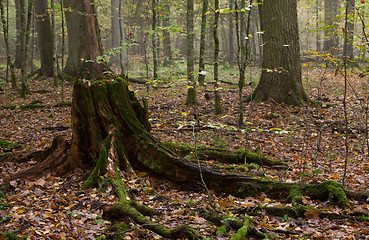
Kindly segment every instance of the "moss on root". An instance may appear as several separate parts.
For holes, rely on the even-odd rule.
[[[95,187],[98,182],[98,180],[99,176],[104,174],[106,171],[106,169],[108,161],[108,152],[110,148],[111,135],[105,139],[103,146],[102,146],[100,151],[99,158],[94,169],[89,176],[83,185],[83,189],[92,188],[90,187]]]
[[[229,151],[225,149],[213,147],[203,146],[199,145],[201,146],[197,146],[197,152],[200,159],[216,159],[217,161],[229,163],[238,163],[242,164],[246,162],[249,163],[254,163],[260,165],[268,166],[283,165],[287,166],[287,164],[278,160],[271,159],[241,148],[234,151]],[[182,156],[185,156],[195,152],[195,148],[189,145],[181,143],[163,142],[163,145],[170,150]]]
[[[349,201],[347,197],[344,189],[342,185],[333,180],[329,180],[319,184],[313,185],[306,185],[305,189],[302,189],[306,191],[307,195],[320,199],[328,199],[332,204],[336,204],[342,208],[346,208],[350,207]]]

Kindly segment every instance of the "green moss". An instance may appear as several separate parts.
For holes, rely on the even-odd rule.
[[[241,240],[245,239],[248,234],[250,230],[250,227],[251,217],[247,216],[244,219],[244,223],[242,227],[239,229],[238,229],[237,233],[232,235],[230,239],[231,240]]]
[[[293,203],[301,204],[302,202],[302,191],[300,187],[296,185],[297,186],[295,186],[291,188],[289,196],[288,195],[287,200]]]
[[[243,197],[254,196],[258,193],[260,189],[252,185],[244,183],[242,183],[238,189],[237,196]]]
[[[227,236],[228,232],[227,234],[227,230],[225,226],[219,226],[221,227],[217,227],[216,231],[216,235],[217,237],[221,236],[224,237],[222,236]]]
[[[20,237],[16,234],[18,233],[12,232],[0,232],[0,239],[6,238],[4,239],[9,240],[26,240],[27,238],[27,236],[24,236]]]
[[[4,109],[8,109],[13,110],[15,109],[17,105],[13,104],[8,104],[10,105],[5,105],[0,108]]]
[[[100,151],[99,158],[94,169],[89,176],[83,185],[83,189],[86,189],[91,187],[95,187],[98,182],[98,180],[99,176],[104,174],[106,171],[106,169],[108,161],[108,150],[110,147],[111,135],[104,140],[104,144],[101,149]]]
[[[21,105],[20,107],[22,110],[29,109],[44,108],[45,106],[46,105],[39,104],[35,104],[29,103],[31,104]]]
[[[337,203],[340,207],[345,208],[349,207],[350,205],[342,185],[332,180],[331,180],[315,185],[311,187],[307,187],[306,191],[307,191],[309,195],[315,198],[322,199],[327,198],[328,196],[328,200],[333,204]]]
[[[55,105],[57,107],[61,107],[72,106],[72,102],[70,101],[63,101],[65,102],[61,102]]]
[[[4,140],[0,140],[0,148],[10,148],[16,145],[15,143]]]
[[[118,223],[120,224],[116,224],[112,226],[105,230],[110,234],[106,236],[102,239],[111,240],[123,240],[125,237],[125,232],[130,229],[129,226],[124,223]]]

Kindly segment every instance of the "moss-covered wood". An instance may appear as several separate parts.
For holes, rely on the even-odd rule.
[[[201,146],[201,145],[196,148],[198,159],[207,160],[215,160],[226,163],[242,164],[247,163],[254,163],[259,165],[270,166],[276,166],[280,168],[286,168],[288,167],[287,163],[277,160],[272,159],[252,152],[243,148],[238,149],[234,151],[230,151],[225,149],[213,147]],[[182,156],[186,156],[191,154],[195,152],[195,148],[189,145],[181,143],[163,142],[164,145],[172,151]]]

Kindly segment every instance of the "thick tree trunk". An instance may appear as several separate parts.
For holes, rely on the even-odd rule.
[[[49,77],[53,76],[54,58],[53,38],[50,20],[50,14],[47,0],[35,0],[35,10],[37,26],[38,38],[38,48],[40,53],[41,65],[41,74],[45,76]]]
[[[260,6],[260,17],[263,34],[263,51],[262,72],[259,83],[252,96],[252,100],[259,101],[272,101],[280,103],[285,103],[293,105],[299,105],[309,101],[308,97],[305,92],[302,84],[301,71],[300,53],[299,36],[297,20],[297,4],[296,0],[277,1],[269,0],[265,0]]]
[[[94,0],[63,0],[64,6],[66,9],[70,9],[70,11],[66,11],[66,17],[68,37],[68,59],[64,71],[71,76],[78,76],[91,79],[102,74],[104,72],[108,70],[108,68],[105,62],[97,58],[102,55],[102,50],[99,33],[99,28],[95,13]]]

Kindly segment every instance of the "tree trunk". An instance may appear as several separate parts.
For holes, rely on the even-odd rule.
[[[219,59],[219,49],[220,51],[219,42],[218,32],[219,14],[219,0],[215,0],[215,4],[214,9],[215,9],[214,16],[213,34],[214,40],[214,47],[215,45],[214,52],[214,77],[215,85],[214,83],[215,92],[214,90],[215,96],[215,114],[219,114],[222,113],[221,99],[218,87],[218,83],[219,77],[218,73]]]
[[[6,21],[4,10],[4,2],[2,1],[0,1],[0,8],[1,20],[3,28],[4,40],[6,46],[7,64],[7,68],[6,81],[9,82],[8,75],[8,70],[10,67],[11,80],[12,88],[15,89],[17,88],[17,81],[14,69],[14,65],[11,59],[9,42],[8,25]],[[6,7],[9,8],[9,6]]]
[[[125,36],[123,12],[122,0],[111,0],[111,47],[112,49],[119,48],[119,53],[114,53],[109,60],[109,66],[111,66],[122,58],[123,72],[123,73],[127,70],[128,66],[128,56],[127,49],[125,45]]]
[[[350,63],[352,61],[354,61],[354,35],[355,23],[354,25],[355,19],[354,21],[355,13],[355,1],[349,1],[348,8],[348,18],[347,33],[348,31],[347,38],[347,56],[349,60],[351,60],[349,63],[349,65],[351,65]]]
[[[324,41],[323,51],[324,51],[333,55],[337,55],[338,54],[339,40],[337,31],[338,27],[336,20],[336,17],[338,13],[338,1],[336,0],[324,0],[324,21],[328,28],[325,32]]]
[[[157,29],[156,31],[157,23],[157,0],[151,0],[152,2],[151,9],[153,14],[152,17],[152,45],[153,63],[153,79],[158,79],[158,51],[157,40],[158,42],[157,35]]]
[[[23,32],[22,34],[22,28],[21,15],[26,13],[24,8],[22,9],[21,5],[24,6],[25,6],[25,1],[27,0],[15,0],[16,16],[16,37],[17,35],[16,42],[16,49],[14,65],[17,68],[21,68],[22,64],[22,43],[24,42],[24,38],[25,36]]]
[[[296,0],[277,1],[269,0],[265,0],[260,6],[260,14],[261,26],[263,33],[263,52],[262,71],[259,83],[252,95],[252,100],[257,101],[272,101],[280,103],[284,103],[294,105],[300,105],[309,101],[308,97],[305,92],[302,83],[301,70],[300,53],[299,36],[297,20],[297,4]]]
[[[187,0],[187,73],[188,89],[186,103],[188,105],[194,105],[196,102],[196,85],[195,83],[193,73],[194,75],[194,12],[193,14],[194,8],[194,0]]]
[[[99,59],[102,55],[102,50],[97,21],[95,13],[94,0],[63,0],[64,7],[71,10],[65,12],[66,18],[68,37],[68,59],[64,71],[71,76],[79,76],[91,79],[99,75],[108,70],[109,70],[104,60]]]
[[[172,60],[171,38],[170,33],[169,26],[170,28],[170,6],[171,2],[169,1],[164,1],[163,6],[164,13],[163,22],[162,20],[164,29],[163,32],[163,46],[164,60],[164,64],[170,64]]]
[[[207,16],[208,6],[208,0],[203,0],[202,3],[202,14],[200,40],[199,59],[199,68],[198,81],[200,85],[204,85],[206,73],[205,68],[205,51],[206,43],[205,45],[206,35]]]
[[[35,0],[35,10],[37,26],[38,38],[38,48],[40,53],[41,65],[41,74],[47,77],[53,77],[54,57],[53,38],[50,20],[50,13],[47,0]]]
[[[233,21],[234,23],[234,14],[235,13],[231,12],[228,17],[228,57],[228,62],[229,62],[231,66],[233,66],[235,61],[234,56],[235,56],[234,51],[234,29],[233,31],[234,26]],[[229,7],[230,11],[233,11],[234,9],[234,2],[233,0],[229,0]]]

